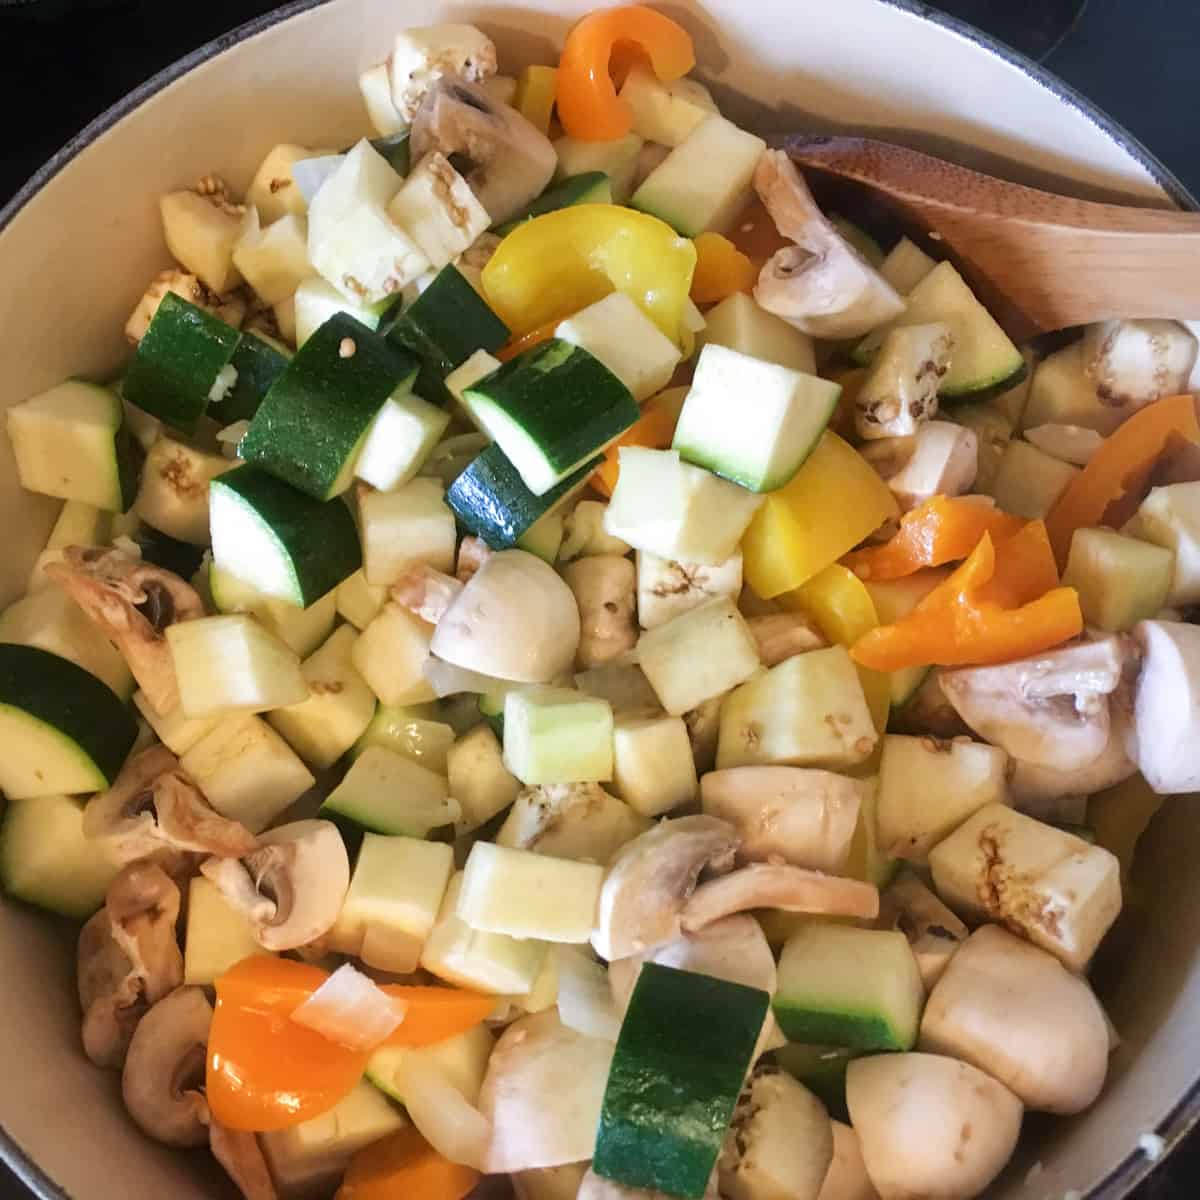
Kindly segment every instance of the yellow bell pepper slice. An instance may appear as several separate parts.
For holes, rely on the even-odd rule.
[[[848,552],[882,524],[899,516],[897,500],[871,465],[842,438],[827,430],[816,448],[786,487],[768,494],[746,532],[742,545],[746,581],[757,595],[769,599],[798,588]]]
[[[660,219],[616,205],[583,204],[551,212],[521,224],[503,240],[481,274],[483,287],[488,302],[517,338],[552,320],[578,311],[616,290],[627,294],[666,335],[681,346],[687,342],[682,320],[696,262],[696,247]]]
[[[518,75],[513,107],[543,134],[548,134],[555,101],[557,82],[557,68],[545,66],[529,66]]]
[[[812,619],[830,642],[848,647],[879,624],[874,602],[861,580],[846,568],[834,562],[799,588],[778,597],[785,608],[802,613]],[[882,735],[886,728],[890,710],[890,680],[887,674],[859,666],[858,670],[864,694],[876,728]]]

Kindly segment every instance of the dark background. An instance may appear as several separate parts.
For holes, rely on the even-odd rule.
[[[141,81],[193,48],[276,6],[271,0],[205,0],[191,5],[175,0],[0,0],[0,205],[70,136]],[[1200,126],[1196,85],[1200,75],[1200,3],[1193,0],[944,0],[935,6],[966,19],[1042,61],[1141,139],[1194,194],[1200,197]],[[1195,1200],[1200,1194],[1200,1133],[1153,1174],[1136,1200]],[[0,1168],[0,1199],[19,1200],[24,1190]]]

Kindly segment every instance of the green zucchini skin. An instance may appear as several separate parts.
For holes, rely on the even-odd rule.
[[[137,724],[131,712],[104,683],[75,663],[39,648],[14,644],[1,644],[0,649],[0,705],[18,710],[54,729],[73,741],[110,783],[115,779],[137,736]]]
[[[273,384],[287,367],[289,359],[272,345],[251,333],[244,333],[231,362],[237,373],[237,380],[229,393],[212,412],[225,425],[241,420],[251,420]]]
[[[231,361],[242,337],[239,331],[200,308],[168,292],[163,298],[129,366],[123,385],[124,398],[183,433],[193,433],[208,407],[209,394],[218,375]]]
[[[211,485],[230,490],[268,526],[290,561],[303,606],[308,607],[361,567],[362,557],[357,528],[349,508],[340,500],[318,501],[297,491],[268,473],[247,463],[217,477]]]
[[[389,341],[416,355],[421,361],[421,369],[414,390],[429,403],[444,404],[451,399],[443,378],[479,349],[494,352],[509,339],[510,331],[454,265],[446,265],[410,306],[395,312],[380,329]]]
[[[602,171],[590,171],[567,177],[558,184],[546,190],[518,215],[495,229],[497,235],[504,236],[521,224],[538,216],[570,206],[586,203],[612,203],[612,194],[608,175]]]
[[[306,341],[264,397],[239,447],[243,458],[317,500],[326,500],[349,485],[354,460],[375,417],[392,393],[412,382],[418,367],[416,360],[344,312],[333,315]],[[342,346],[353,347],[347,355]]]
[[[496,444],[492,444],[483,451],[452,484],[446,495],[446,502],[464,527],[484,540],[492,550],[512,548],[530,527],[572,491],[582,485],[602,460],[602,455],[586,464],[542,496],[535,496],[526,486],[517,471]]]
[[[757,1042],[768,1005],[767,992],[707,976],[647,962],[638,979],[619,1036],[605,1092],[593,1163],[595,1174],[631,1188],[644,1188],[694,1200],[703,1196],[722,1145]]]

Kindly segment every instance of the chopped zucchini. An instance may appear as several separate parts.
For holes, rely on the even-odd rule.
[[[453,572],[457,537],[453,513],[445,501],[440,480],[421,477],[411,480],[394,492],[370,492],[361,498],[359,508],[366,583],[377,586],[392,584],[407,564],[417,560],[445,573]]]
[[[902,237],[879,266],[879,274],[901,295],[908,295],[937,265],[936,261],[923,251],[907,237]]]
[[[696,797],[698,785],[696,767],[686,724],[679,716],[631,716],[619,717],[614,724],[613,757],[613,790],[634,810],[648,817],[655,817],[692,803]]]
[[[1174,567],[1174,556],[1171,549],[1101,528],[1079,528],[1073,534],[1067,565],[1062,577],[1063,586],[1076,588],[1086,624],[1111,632],[1126,632],[1139,621],[1152,618],[1167,605]]]
[[[352,655],[354,665],[382,703],[393,706],[424,703],[435,699],[435,692],[424,674],[424,667],[430,656],[429,650],[433,628],[396,603],[388,601],[354,644]]]
[[[496,1038],[484,1023],[461,1034],[420,1048],[383,1046],[373,1052],[366,1066],[365,1075],[369,1081],[396,1102],[403,1103],[404,1097],[400,1077],[400,1066],[407,1056],[418,1056],[427,1061],[473,1106],[477,1103]]]
[[[177,756],[182,756],[198,741],[219,723],[219,717],[192,719],[185,717],[178,706],[166,715],[158,713],[140,690],[133,694],[133,703],[143,718],[160,741]]]
[[[565,136],[559,138],[553,143],[559,163],[554,178],[560,182],[572,177],[599,172],[607,176],[613,204],[627,204],[634,189],[639,156],[645,140],[634,132],[619,138],[602,142],[580,140]]]
[[[572,690],[546,687],[508,691],[504,705],[504,761],[507,768],[526,785],[606,781],[613,777],[613,712],[608,702]]]
[[[709,90],[697,81],[684,77],[667,82],[661,81],[649,66],[638,61],[629,71],[619,93],[620,99],[628,105],[633,117],[633,132],[645,139],[669,147],[679,146],[709,116],[718,111]]]
[[[335,594],[336,613],[359,630],[365,629],[379,612],[387,597],[386,587],[368,584],[361,568],[337,586]]]
[[[1052,456],[1023,440],[1012,439],[1006,447],[989,490],[999,507],[1009,513],[1031,520],[1039,520],[1045,517],[1058,499],[1079,473],[1079,469]]]
[[[501,745],[491,727],[483,723],[459,739],[447,750],[446,767],[450,794],[460,804],[461,814],[457,828],[459,834],[467,833],[487,823],[515,801],[520,790],[520,781],[508,770],[503,761]]]
[[[871,778],[865,781],[867,785],[862,794],[858,821],[851,844],[845,874],[851,877],[883,887],[889,883],[896,873],[898,862],[885,851],[880,842],[878,820],[878,778]]]
[[[608,176],[602,171],[589,171],[576,175],[563,177],[560,182],[549,188],[515,217],[497,227],[496,233],[503,237],[524,222],[546,213],[579,204],[614,204],[614,199]]]
[[[746,293],[736,291],[706,312],[703,343],[724,346],[745,355],[810,375],[816,372],[815,357],[811,339],[779,317],[763,309]]]
[[[313,278],[303,281],[297,288],[294,297],[294,342],[301,348],[321,326],[334,315],[345,314],[373,331],[378,328],[384,312],[392,307],[394,299],[372,304],[351,300],[323,279]]]
[[[286,214],[264,228],[260,223],[256,209],[250,209],[233,252],[233,261],[247,283],[265,304],[274,305],[292,297],[299,285],[313,274],[307,248],[307,219],[302,215]]]
[[[336,618],[336,591],[330,591],[305,608],[300,608],[263,594],[222,570],[214,563],[208,569],[208,584],[214,607],[221,613],[247,613],[255,617],[261,625],[301,657],[306,657],[325,641],[333,629]]]
[[[322,805],[322,814],[344,818],[373,833],[426,839],[432,831],[452,824],[460,814],[457,803],[449,798],[447,779],[399,753],[381,746],[369,746],[357,756],[340,784],[331,792]]]
[[[380,746],[401,755],[438,774],[446,775],[449,753],[455,742],[455,731],[450,724],[431,719],[437,710],[431,705],[393,707],[381,704],[376,709],[365,729],[349,752],[354,759],[370,746]]]

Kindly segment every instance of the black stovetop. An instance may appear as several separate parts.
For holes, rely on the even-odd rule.
[[[45,159],[86,123],[148,76],[202,43],[277,5],[270,0],[210,0],[187,5],[150,0],[0,0],[0,47],[5,51],[0,69],[0,113],[4,113],[0,171],[0,206]],[[1200,193],[1200,122],[1196,118],[1196,65],[1200,60],[1200,5],[1194,0],[944,0],[934,6],[970,21],[1039,59],[1136,135],[1199,197]],[[1196,1134],[1141,1187],[1136,1200],[1194,1200],[1200,1193],[1200,1134]],[[0,1200],[18,1200],[28,1194],[0,1166]]]

